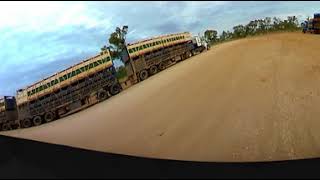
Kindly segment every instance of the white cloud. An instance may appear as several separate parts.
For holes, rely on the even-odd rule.
[[[88,7],[86,2],[47,2],[43,1],[29,2],[20,2],[16,1],[10,2],[0,2],[0,29],[7,28],[12,28],[19,29],[25,31],[39,32],[50,31],[55,31],[60,29],[66,26],[71,26],[82,25],[87,28],[95,27],[103,23],[108,23],[111,17],[108,18],[101,22],[96,16],[95,11],[91,11]]]
[[[49,24],[52,17],[56,16],[57,12],[64,9],[62,4],[55,2],[19,2],[12,1],[8,2],[0,2],[0,19],[1,27],[15,27],[19,26],[30,27],[40,25],[46,23],[44,24]]]

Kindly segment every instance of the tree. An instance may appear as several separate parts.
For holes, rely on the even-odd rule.
[[[223,31],[222,34],[221,34],[219,39],[221,40],[219,41],[223,41],[227,40],[227,34],[228,36],[227,32]]]
[[[245,27],[242,25],[236,25],[238,26],[234,26],[233,29],[234,30],[233,34],[235,38],[238,38],[245,37]]]
[[[123,41],[120,37],[119,39],[119,34],[117,32],[113,32],[113,34],[112,32],[109,38],[109,43],[111,44],[111,48],[117,51],[121,48],[121,43],[122,45]]]
[[[233,36],[233,32],[227,31],[226,34],[226,40],[228,40],[232,39],[234,35]]]
[[[121,67],[118,67],[116,76],[117,76],[118,79],[121,79],[127,76],[126,68],[123,66],[119,66]]]
[[[273,31],[290,31],[297,30],[303,27],[305,25],[303,24],[300,25],[298,20],[296,16],[288,16],[286,20],[282,21],[280,18],[272,17],[274,18],[268,17],[263,18],[265,19],[259,19],[250,21],[247,25],[240,25],[242,24],[233,27],[233,32],[227,31],[223,31],[221,35],[219,37],[219,41],[223,41],[235,38],[242,38],[251,35],[261,34]],[[212,30],[207,30],[205,33],[205,37],[210,39],[212,35]],[[215,41],[218,39],[214,37]],[[211,40],[213,39],[212,37]]]
[[[291,30],[294,30],[299,28],[299,23],[297,18],[295,17],[297,16],[288,16],[287,18],[288,26],[287,24],[288,27],[287,28]]]
[[[270,30],[272,26],[271,21],[272,21],[270,17],[266,17],[265,20],[266,30],[269,31]]]
[[[120,53],[125,47],[126,44],[125,43],[126,35],[128,30],[128,26],[123,26],[121,30],[118,26],[115,31],[116,32],[111,33],[109,39],[108,39],[110,46],[106,47],[105,45],[102,49],[101,47],[101,50],[106,49],[106,48],[110,50],[110,55],[113,57],[119,57]]]
[[[265,33],[267,29],[267,27],[264,19],[258,19],[257,22],[257,27],[258,25],[257,30],[257,34]]]
[[[245,32],[246,36],[249,35],[254,35],[256,33],[258,25],[257,22],[257,20],[253,21],[250,21],[249,24],[248,23],[245,27]]]
[[[274,17],[273,20],[273,28],[271,28],[275,31],[282,30],[283,28],[283,24],[284,22],[279,18]]]
[[[204,32],[204,36],[207,41],[207,42],[212,43],[216,42],[217,40],[217,36],[218,32],[215,30],[207,30]]]

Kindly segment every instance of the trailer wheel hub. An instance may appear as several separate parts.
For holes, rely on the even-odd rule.
[[[40,125],[42,122],[42,120],[40,116],[37,116],[33,118],[33,124],[36,126]]]
[[[28,119],[26,119],[22,121],[22,124],[23,128],[27,128],[31,126],[31,121]]]
[[[51,122],[54,118],[54,114],[51,112],[47,112],[49,113],[46,113],[44,117],[46,122]]]
[[[143,80],[147,79],[148,77],[148,72],[146,70],[142,70],[140,73],[140,79]]]

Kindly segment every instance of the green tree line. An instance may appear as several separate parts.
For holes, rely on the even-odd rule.
[[[287,19],[283,20],[279,18],[275,17],[271,18],[272,17],[266,17],[263,19],[252,20],[245,25],[240,24],[233,27],[231,31],[223,31],[218,37],[218,32],[215,30],[209,29],[211,30],[206,30],[204,33],[204,37],[207,42],[211,45],[212,45],[216,43],[227,41],[235,39],[243,38],[251,36],[259,35],[274,32],[281,32],[296,31],[301,30],[301,27],[296,16],[288,16]]]

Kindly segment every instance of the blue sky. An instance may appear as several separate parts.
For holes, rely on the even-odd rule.
[[[128,42],[161,34],[188,31],[194,34],[202,33],[207,29],[216,29],[219,33],[223,30],[231,30],[234,25],[245,24],[249,21],[267,16],[285,18],[289,15],[295,15],[302,20],[316,12],[320,12],[320,2],[305,2],[301,1],[285,2],[277,1],[257,2],[207,1],[198,2],[186,1],[178,1],[128,2],[123,1],[115,2],[96,2],[92,1],[68,2],[6,2],[0,1],[0,95],[15,95],[16,90],[24,87],[82,60],[98,53],[101,47],[106,44],[109,36],[117,26],[128,25],[129,31],[127,38]]]

